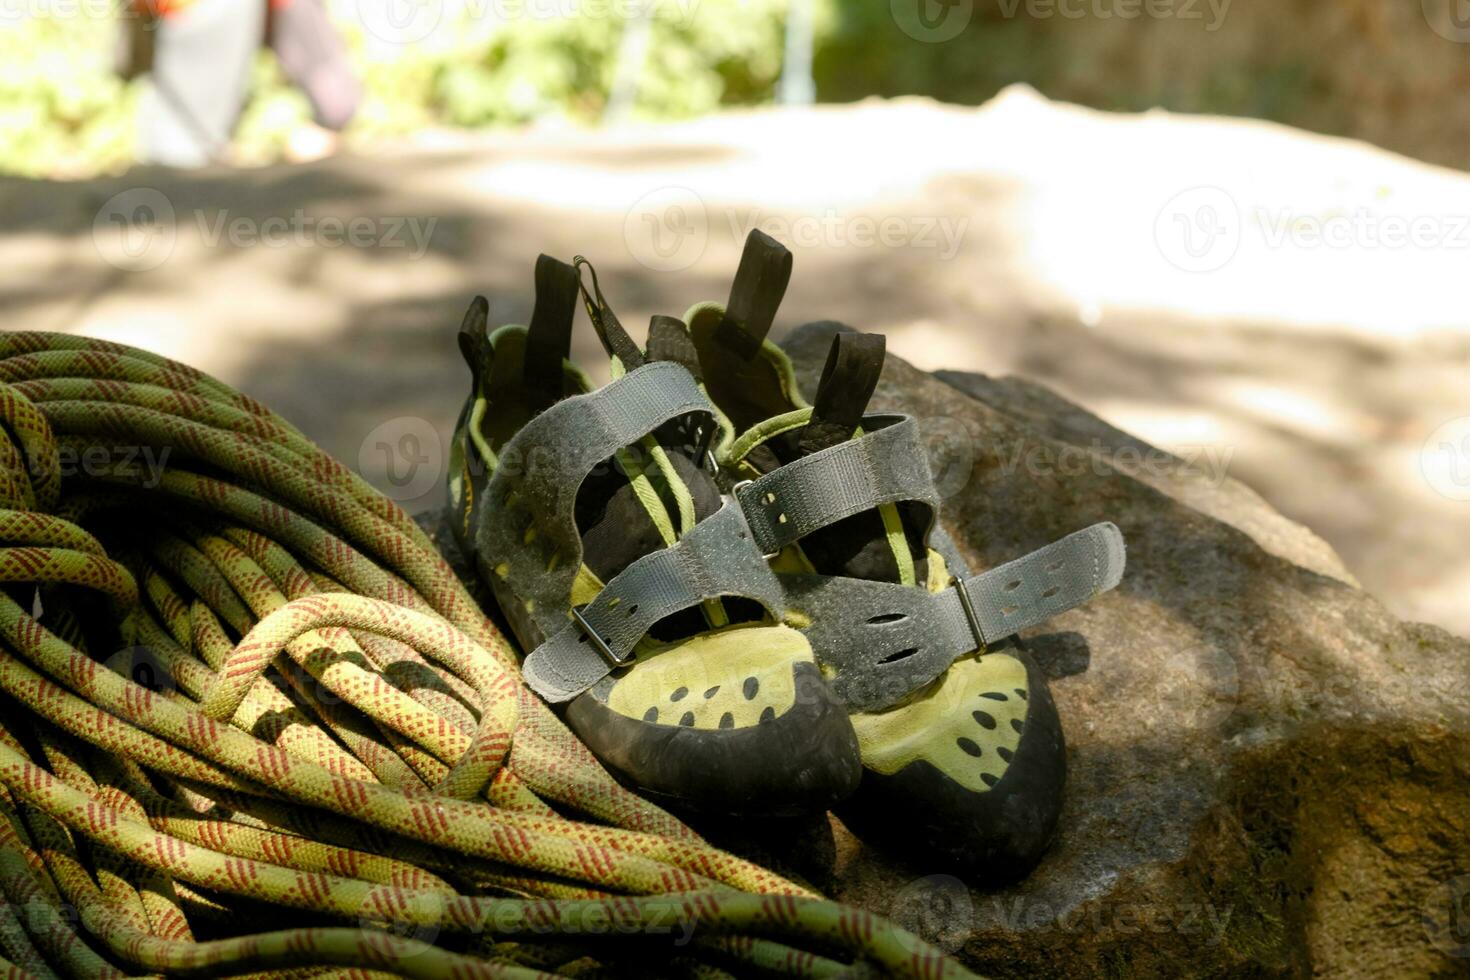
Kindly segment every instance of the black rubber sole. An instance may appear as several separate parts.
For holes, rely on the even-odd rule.
[[[646,722],[614,712],[591,690],[559,708],[569,727],[619,782],[660,805],[693,813],[731,817],[788,817],[827,810],[856,791],[862,778],[859,746],[845,707],[832,692],[813,663],[793,663],[796,697],[791,709],[771,720],[748,728],[707,730]],[[540,630],[517,598],[490,569],[479,570],[523,650],[531,650],[544,641]]]
[[[723,816],[786,817],[827,810],[855,792],[862,777],[859,747],[845,708],[828,687],[813,663],[794,663],[796,700],[784,714],[758,725],[737,729],[699,729],[645,722],[614,712],[591,691],[577,698],[567,708],[566,721],[613,774],[656,802],[697,813]]]

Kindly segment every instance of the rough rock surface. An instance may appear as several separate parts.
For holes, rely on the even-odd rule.
[[[1470,975],[1470,643],[1434,627],[1399,622],[1357,587],[1325,543],[1228,478],[1218,485],[1032,383],[972,375],[928,375],[890,357],[874,404],[920,417],[946,501],[944,520],[977,568],[994,565],[1098,520],[1113,520],[1128,539],[1128,569],[1120,588],[1036,631],[1027,642],[1048,671],[1070,748],[1068,794],[1056,846],[1036,872],[1016,887],[992,893],[963,889],[941,867],[899,866],[840,830],[832,894],[919,927],[982,971],[998,976],[1269,975],[1378,976]],[[809,389],[821,367],[832,328],[812,324],[787,342]]]
[[[890,357],[874,405],[919,416],[945,500],[944,520],[976,568],[994,565],[1098,520],[1114,520],[1129,541],[1128,571],[1118,589],[1024,637],[1051,680],[1069,745],[1069,790],[1055,847],[1028,880],[1001,891],[970,890],[941,865],[902,864],[857,840],[834,818],[827,827],[784,828],[752,839],[751,828],[704,828],[711,837],[802,873],[835,897],[892,916],[991,976],[1470,976],[1470,643],[1435,627],[1399,622],[1357,587],[1329,546],[1231,479],[1217,480],[1118,431],[1034,383],[969,374],[929,375]],[[814,323],[786,343],[810,391],[834,328]]]

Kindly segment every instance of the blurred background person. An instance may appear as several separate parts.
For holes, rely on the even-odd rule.
[[[141,77],[139,161],[178,167],[196,167],[228,160],[231,137],[249,94],[255,55],[264,41],[275,54],[284,77],[307,96],[314,119],[297,124],[286,138],[285,157],[298,161],[320,158],[336,149],[338,133],[350,122],[362,97],[362,88],[321,0],[150,0],[138,0],[133,15],[123,20],[120,74],[127,80]]]

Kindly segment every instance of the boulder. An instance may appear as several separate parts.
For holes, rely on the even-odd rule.
[[[1128,539],[1128,569],[1119,588],[1023,637],[1049,675],[1068,743],[1069,783],[1056,843],[1037,871],[1015,887],[989,892],[967,889],[942,866],[902,865],[836,827],[837,861],[828,889],[836,898],[889,914],[992,976],[1470,975],[1470,643],[1433,626],[1400,622],[1357,586],[1325,541],[1283,517],[1217,466],[1177,459],[1117,430],[1035,383],[970,374],[928,374],[890,356],[873,405],[918,416],[945,501],[944,522],[976,568],[991,567],[1096,521],[1113,520]],[[807,390],[813,390],[835,324],[811,324],[786,340]]]
[[[1096,521],[1112,520],[1128,539],[1128,569],[1119,588],[1022,637],[1049,677],[1068,743],[1069,782],[1056,843],[1037,870],[1017,885],[992,892],[969,888],[944,865],[902,862],[852,836],[837,819],[793,829],[705,827],[712,839],[806,877],[835,898],[886,914],[990,976],[1470,976],[1470,643],[1433,626],[1400,622],[1357,586],[1329,545],[1228,476],[1228,456],[1183,461],[1131,437],[1035,383],[948,372],[931,375],[890,356],[873,407],[918,416],[945,502],[943,520],[975,569],[993,566]],[[813,390],[835,323],[804,326],[785,340],[808,392]],[[451,554],[441,514],[424,521]]]

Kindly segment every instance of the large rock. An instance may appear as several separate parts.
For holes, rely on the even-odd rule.
[[[931,376],[890,357],[874,405],[920,417],[945,501],[944,521],[976,567],[992,566],[1098,520],[1115,521],[1128,539],[1128,570],[1118,589],[1036,631],[1027,641],[1049,673],[1069,745],[1069,785],[1056,847],[1027,881],[1000,892],[970,891],[949,878],[944,864],[902,866],[838,829],[838,862],[829,889],[837,898],[883,911],[929,934],[981,971],[1000,976],[1195,975],[1470,976],[1470,643],[1432,626],[1399,622],[1356,586],[1328,545],[1210,465],[1170,458],[1033,384],[969,375]],[[809,391],[824,358],[832,327],[811,324],[787,342]]]
[[[852,837],[838,821],[796,828],[700,827],[714,840],[805,876],[835,897],[889,915],[993,976],[1470,976],[1470,643],[1431,626],[1401,623],[1357,587],[1330,547],[1224,474],[1222,459],[1180,460],[1158,451],[1032,383],[967,374],[928,375],[890,356],[874,406],[919,416],[945,501],[944,521],[976,568],[994,565],[1098,520],[1115,521],[1128,540],[1128,569],[1120,587],[1024,638],[1051,680],[1069,746],[1069,788],[1056,845],[1033,875],[1015,887],[989,892],[968,889],[943,864],[904,864]],[[833,327],[814,323],[787,339],[807,391],[812,391]],[[425,522],[452,553],[441,515]]]

